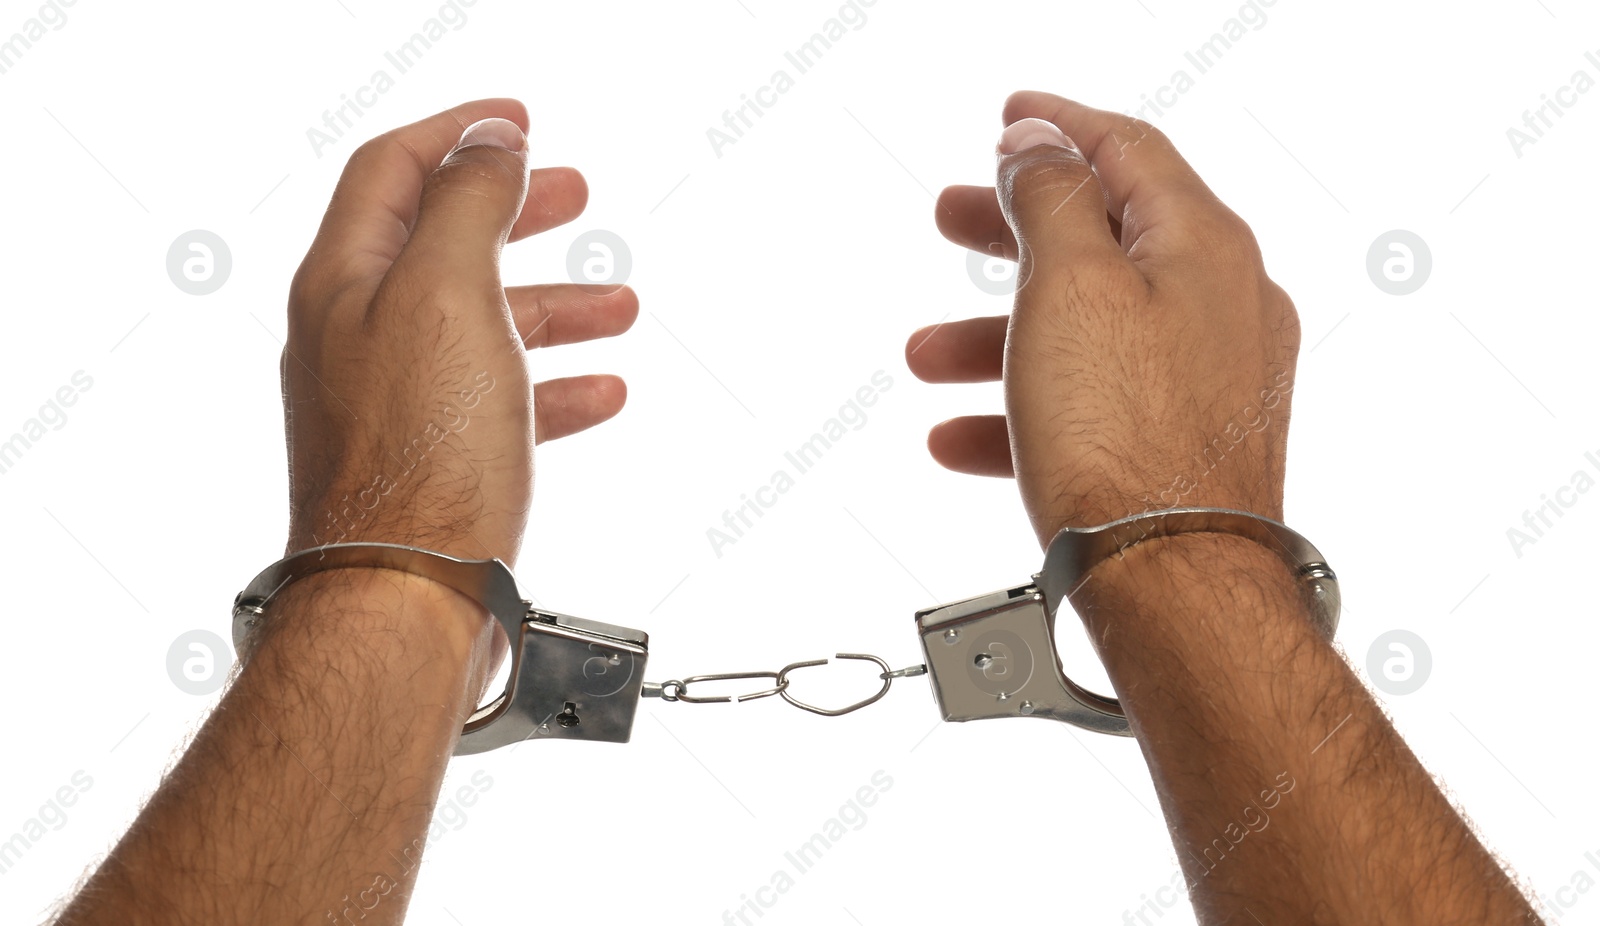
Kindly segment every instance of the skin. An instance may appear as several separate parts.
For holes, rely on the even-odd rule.
[[[1209,190],[1163,134],[1144,123],[1047,94],[1023,91],[1005,104],[995,187],[949,187],[935,212],[943,234],[962,246],[1019,260],[1019,290],[1011,314],[924,328],[909,338],[906,358],[916,376],[934,383],[1004,381],[1006,415],[952,418],[931,430],[928,447],[937,461],[962,473],[1014,477],[1042,545],[1064,526],[1085,526],[1175,505],[1235,508],[1281,519],[1288,419],[1300,330],[1293,304],[1267,276],[1250,228]],[[1340,654],[1315,632],[1294,578],[1276,555],[1246,539],[1220,534],[1191,534],[1140,543],[1095,568],[1073,600],[1103,661],[1147,760],[1200,923],[1528,923],[1540,920],[1403,742]]]
[[[620,334],[637,318],[638,302],[627,288],[596,292],[569,285],[504,286],[498,268],[502,245],[569,222],[582,212],[588,191],[580,174],[568,168],[526,168],[526,109],[514,100],[485,99],[388,133],[355,152],[339,183],[320,230],[290,289],[288,338],[282,366],[291,480],[289,551],[339,541],[403,542],[462,557],[515,560],[528,516],[535,443],[584,430],[616,414],[625,398],[621,379],[585,375],[530,385],[523,351]],[[356,921],[368,926],[402,922],[448,757],[506,642],[478,605],[426,579],[379,569],[345,569],[300,580],[275,600],[233,686],[128,832],[61,915],[58,923],[255,923]],[[496,125],[519,150],[478,145],[456,148],[466,129],[489,132]]]
[[[940,229],[960,244],[1020,259],[1021,287],[1012,314],[923,329],[908,343],[908,364],[925,381],[1005,380],[1006,415],[952,419],[929,434],[933,457],[959,472],[1015,476],[1041,543],[1066,524],[1091,524],[1172,504],[1229,506],[1280,517],[1287,419],[1298,333],[1292,304],[1266,276],[1249,229],[1209,192],[1159,132],[1055,97],[1025,92],[1007,101],[996,188],[950,187],[940,199]],[[571,169],[527,170],[521,104],[494,99],[468,104],[370,142],[354,155],[291,291],[283,377],[291,476],[290,550],[336,541],[384,541],[515,562],[531,499],[534,444],[599,424],[622,407],[622,381],[595,375],[530,384],[522,350],[622,333],[638,314],[632,292],[503,286],[497,267],[502,245],[572,220],[584,206],[584,181]],[[1395,733],[1338,653],[1312,631],[1293,580],[1275,556],[1237,537],[1197,534],[1142,543],[1098,567],[1075,598],[1147,757],[1202,923],[1533,923],[1533,913]],[[481,608],[429,580],[379,569],[343,569],[298,581],[277,599],[222,703],[129,831],[58,919],[58,923],[401,922],[447,759],[505,644]],[[1205,447],[1226,450],[1214,467],[1196,468]]]

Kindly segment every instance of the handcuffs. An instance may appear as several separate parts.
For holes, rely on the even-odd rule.
[[[1062,603],[1086,581],[1093,566],[1146,539],[1190,532],[1222,532],[1248,537],[1278,554],[1306,590],[1311,620],[1325,638],[1333,638],[1341,609],[1336,576],[1312,543],[1279,522],[1242,511],[1214,508],[1173,508],[1130,517],[1096,527],[1062,529],[1049,543],[1043,566],[1030,583],[919,610],[915,618],[925,662],[897,671],[875,655],[839,652],[836,658],[869,661],[882,668],[878,692],[845,708],[827,709],[803,702],[788,690],[792,673],[828,662],[824,659],[792,663],[780,670],[693,676],[656,683],[644,682],[649,637],[642,631],[544,610],[522,597],[510,569],[501,560],[464,560],[413,547],[372,543],[330,544],[294,553],[263,571],[234,599],[233,638],[239,653],[278,592],[294,580],[317,572],[350,567],[388,568],[433,579],[480,603],[496,618],[510,642],[511,665],[505,689],[466,719],[454,755],[472,755],[532,739],[566,739],[626,743],[642,697],[697,703],[744,701],[776,695],[804,710],[831,717],[851,712],[883,698],[894,679],[927,674],[944,721],[959,722],[1007,717],[1045,718],[1112,735],[1132,735],[1119,701],[1082,688],[1065,675],[1054,645],[1054,623]],[[772,685],[745,695],[695,695],[695,684],[738,679],[765,679]]]

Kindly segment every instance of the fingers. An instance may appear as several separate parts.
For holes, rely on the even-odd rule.
[[[583,212],[587,202],[588,190],[586,182],[581,173],[571,167],[552,167],[532,170],[529,175],[528,193],[520,213],[510,233],[508,241],[517,241],[571,222]]]
[[[1028,280],[1038,268],[1072,277],[1085,272],[1101,273],[1109,270],[1137,275],[1105,220],[1106,204],[1100,183],[1081,150],[1054,124],[1033,118],[1010,124],[1003,133],[998,149],[997,194],[1002,212],[1021,247],[1019,281]]]
[[[506,119],[490,119],[468,126],[459,143],[423,183],[415,226],[394,267],[409,280],[426,281],[426,289],[468,293],[481,292],[486,281],[497,280],[499,253],[521,211],[530,179],[525,166],[526,140],[522,129]]]
[[[554,379],[535,384],[534,391],[535,429],[536,444],[558,439],[586,430],[615,416],[626,402],[626,386],[622,379],[613,375],[596,374]]]
[[[951,186],[942,190],[938,199],[935,220],[940,231],[948,240],[973,250],[1011,260],[1018,259],[1016,240],[1000,209],[995,187]],[[1124,244],[1121,219],[1107,211],[1106,218],[1113,239]]]
[[[1003,415],[960,416],[938,424],[929,432],[928,449],[937,463],[953,471],[971,475],[1009,478],[1014,476],[1010,444],[1006,421]]]
[[[639,304],[636,294],[628,286],[612,287],[581,286],[574,283],[506,287],[506,294],[517,329],[526,347],[530,349],[568,344],[620,335],[630,328],[638,316]]]
[[[1008,125],[1021,120],[1045,120],[1072,138],[1087,157],[1105,191],[1107,209],[1123,223],[1130,252],[1138,258],[1138,239],[1174,223],[1182,225],[1214,218],[1228,222],[1233,214],[1224,207],[1163,133],[1147,123],[1122,114],[1099,110],[1047,93],[1024,91],[1013,94],[1004,105],[1003,116]]]
[[[1002,376],[1003,357],[1009,316],[1002,315],[957,321],[922,328],[912,334],[906,345],[906,359],[911,372],[921,380],[932,383],[970,383],[999,381]]]
[[[519,101],[508,99],[488,99],[468,103],[382,135],[362,145],[350,158],[338,183],[314,243],[302,269],[302,276],[326,283],[330,290],[341,288],[355,279],[370,278],[373,286],[399,254],[417,215],[419,199],[425,180],[456,145],[465,128],[490,117],[508,120],[525,132],[529,123],[526,110]]]
[[[976,251],[1013,260],[1017,260],[1017,246],[1015,238],[1001,210],[994,187],[956,185],[945,188],[936,199],[935,221],[939,231],[950,241]]]

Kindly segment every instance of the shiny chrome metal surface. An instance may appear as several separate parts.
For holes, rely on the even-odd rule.
[[[471,715],[464,728],[455,755],[475,754],[528,740],[574,740],[625,743],[630,740],[647,659],[647,635],[642,632],[529,607],[520,628],[518,652],[506,692]]]
[[[233,614],[234,649],[244,654],[251,632],[262,622],[274,597],[293,581],[320,572],[345,568],[386,568],[434,579],[481,604],[494,616],[510,644],[511,664],[505,690],[469,717],[454,755],[472,754],[532,738],[627,742],[631,734],[647,652],[648,637],[641,631],[537,609],[521,597],[510,569],[501,560],[464,560],[415,547],[374,543],[350,543],[311,548],[288,556],[259,573],[235,599]]]
[[[1121,705],[1114,699],[1083,689],[1064,674],[1054,643],[1054,624],[1061,605],[1086,580],[1093,566],[1149,538],[1199,531],[1231,533],[1255,540],[1282,558],[1305,590],[1312,621],[1326,638],[1332,639],[1339,620],[1340,596],[1337,578],[1319,551],[1308,540],[1279,522],[1230,509],[1184,508],[1133,516],[1093,528],[1064,528],[1050,543],[1043,567],[1032,583],[918,611],[916,619],[934,694],[945,720],[953,722],[1019,716],[1053,719],[1104,733],[1127,736],[1131,733]]]
[[[689,703],[714,703],[739,702],[778,695],[795,707],[824,716],[841,716],[863,708],[881,699],[888,691],[894,679],[924,674],[927,667],[920,665],[892,671],[883,659],[869,654],[838,653],[835,658],[874,662],[882,670],[877,677],[882,682],[878,690],[864,699],[836,709],[822,708],[799,699],[789,692],[790,675],[800,669],[828,665],[828,659],[792,662],[778,671],[769,670],[700,675],[657,683],[648,682],[643,685],[642,696]],[[690,696],[687,692],[692,685],[705,682],[750,679],[772,679],[776,683],[773,687],[742,695]]]

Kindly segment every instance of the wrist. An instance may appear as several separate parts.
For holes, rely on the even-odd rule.
[[[1209,627],[1220,632],[1265,620],[1269,624],[1289,624],[1314,636],[1310,608],[1300,584],[1284,560],[1258,542],[1242,536],[1218,532],[1193,532],[1152,538],[1128,547],[1095,566],[1073,602],[1091,632],[1110,623],[1142,622],[1180,634]]]
[[[473,695],[481,689],[490,659],[494,625],[483,606],[439,582],[403,571],[372,567],[351,567],[310,574],[290,584],[273,600],[252,653],[273,646],[305,649],[298,661],[335,667],[358,666],[380,673],[420,671],[419,685],[432,678],[448,684],[464,676]]]
[[[1311,603],[1289,567],[1273,552],[1250,538],[1226,533],[1195,532],[1148,539],[1096,565],[1072,600],[1137,737],[1170,737],[1178,727],[1214,739],[1256,729],[1265,718],[1282,718],[1287,705],[1299,698],[1296,680],[1311,677],[1340,660],[1312,621]]]

